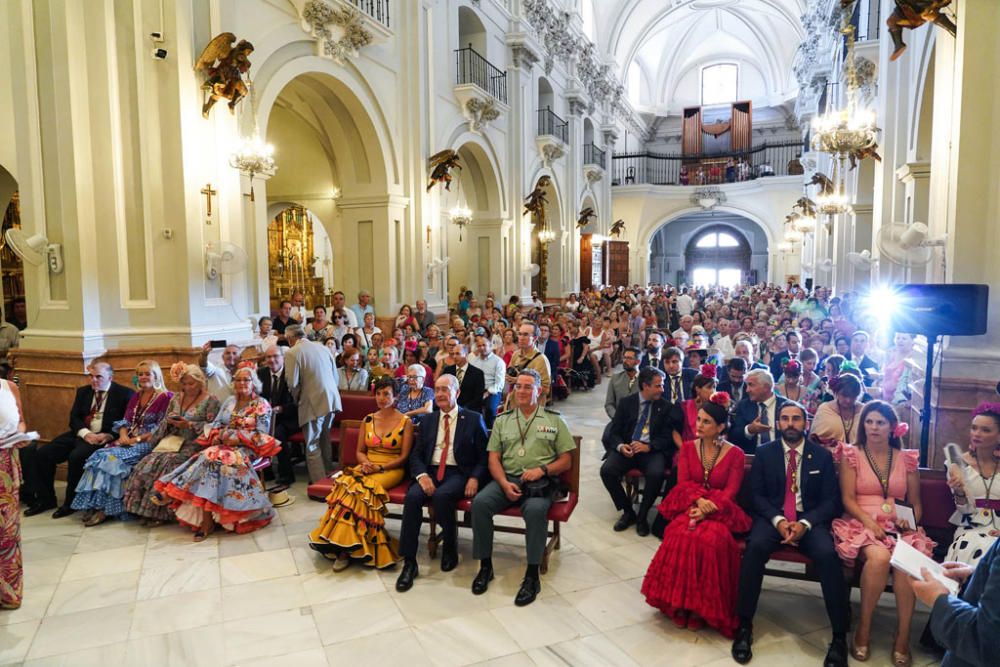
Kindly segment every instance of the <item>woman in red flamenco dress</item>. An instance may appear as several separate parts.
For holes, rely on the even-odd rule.
[[[744,474],[744,455],[741,449],[723,440],[728,421],[729,395],[718,391],[698,410],[697,439],[685,442],[677,458],[678,482],[657,509],[668,522],[662,542],[648,569],[641,589],[648,603],[672,618],[676,625],[696,630],[707,624],[731,639],[738,624],[735,612],[741,551],[733,533],[749,532],[752,519],[735,503]]]

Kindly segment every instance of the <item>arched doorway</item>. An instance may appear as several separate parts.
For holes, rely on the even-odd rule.
[[[337,289],[345,291],[349,304],[360,289],[372,292],[378,312],[389,311],[393,306],[386,297],[380,304],[378,295],[400,294],[404,263],[376,271],[386,254],[400,239],[384,233],[394,227],[386,217],[385,201],[389,191],[387,163],[392,153],[384,149],[368,110],[347,83],[326,72],[309,71],[290,78],[273,99],[273,104],[261,111],[268,144],[275,146],[276,173],[267,181],[268,214],[259,223],[257,251],[260,271],[265,278],[278,269],[265,241],[279,211],[292,207],[303,214],[295,218],[313,231],[310,245],[318,251],[303,261],[313,261],[313,274],[301,283],[316,285],[308,280],[323,274],[315,265],[326,259],[324,238],[337,240],[331,247],[332,280],[323,279],[321,304]],[[269,292],[271,304],[289,295]],[[291,284],[278,281],[284,290],[291,289]],[[317,61],[318,66],[328,67],[326,61]],[[307,307],[317,305],[307,298]]]
[[[689,282],[697,286],[715,286],[730,287],[757,282],[750,276],[751,252],[749,244],[743,235],[729,227],[716,224],[700,232],[690,240],[685,250],[686,270]]]
[[[20,329],[24,329],[27,321],[23,262],[4,241],[0,250],[0,274],[2,274],[3,320],[15,324]],[[0,212],[3,216],[0,228],[0,235],[4,234],[9,228],[21,228],[21,210],[17,183],[11,174],[0,166]]]
[[[282,300],[297,292],[302,293],[309,308],[318,305],[329,306],[334,282],[332,244],[323,224],[312,211],[298,204],[279,203],[268,206],[268,279],[270,291],[270,307],[272,312],[278,309]]]
[[[648,281],[656,283],[683,284],[712,284],[747,283],[754,284],[767,280],[769,267],[769,236],[761,224],[734,211],[698,211],[683,214],[664,223],[653,231],[649,239]],[[694,272],[700,270],[696,277]]]

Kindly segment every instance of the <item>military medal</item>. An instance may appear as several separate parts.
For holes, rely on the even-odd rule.
[[[526,453],[525,441],[531,425],[538,413],[538,409],[537,407],[534,413],[523,429],[521,427],[519,410],[515,412],[515,418],[519,433],[521,446],[516,452],[517,457],[524,457]]]

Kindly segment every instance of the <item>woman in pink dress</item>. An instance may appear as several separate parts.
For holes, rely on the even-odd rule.
[[[646,573],[641,590],[648,603],[671,617],[677,626],[696,630],[707,624],[732,639],[738,621],[735,613],[741,555],[739,545],[732,534],[750,531],[751,520],[735,501],[744,476],[744,455],[741,449],[723,440],[729,420],[729,395],[718,391],[698,410],[697,439],[685,442],[678,455],[678,482],[659,506],[658,511],[669,523],[664,532],[663,540]]]
[[[857,560],[862,560],[861,585],[861,612],[851,648],[852,655],[859,661],[867,660],[870,654],[869,646],[873,613],[890,575],[890,556],[898,538],[929,556],[936,544],[919,527],[910,525],[897,517],[897,506],[911,506],[918,525],[922,514],[918,468],[919,454],[918,450],[902,450],[900,438],[906,433],[905,425],[900,425],[892,407],[884,401],[873,401],[864,406],[859,418],[861,424],[855,445],[844,445],[840,467],[840,482],[845,512],[844,518],[833,520],[832,527],[836,549],[844,562],[852,568]],[[908,575],[897,570],[892,572],[898,622],[893,652],[893,665],[906,667],[912,662],[909,647],[910,623],[914,612],[915,600]]]

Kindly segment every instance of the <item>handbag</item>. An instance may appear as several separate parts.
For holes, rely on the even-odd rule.
[[[155,452],[160,452],[175,453],[180,450],[184,443],[184,439],[180,436],[175,434],[171,434],[161,438],[157,445],[152,451]]]

